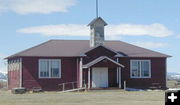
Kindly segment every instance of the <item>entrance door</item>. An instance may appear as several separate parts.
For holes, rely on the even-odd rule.
[[[92,88],[107,88],[108,86],[108,68],[102,68],[98,67],[100,68],[92,68]]]

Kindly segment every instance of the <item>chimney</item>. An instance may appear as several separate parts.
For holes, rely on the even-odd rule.
[[[104,43],[105,36],[104,35],[104,28],[107,24],[101,17],[97,17],[99,18],[95,18],[90,24],[87,25],[90,26],[90,47],[95,47],[101,45],[105,44]]]

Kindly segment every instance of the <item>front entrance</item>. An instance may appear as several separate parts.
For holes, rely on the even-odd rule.
[[[92,88],[107,88],[108,86],[108,68],[102,67],[98,67],[96,68],[92,68]]]

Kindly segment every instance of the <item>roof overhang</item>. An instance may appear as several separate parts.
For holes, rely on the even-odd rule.
[[[88,68],[100,62],[105,59],[115,64],[120,67],[124,68],[125,66],[121,64],[106,56],[102,56],[92,61],[87,64],[83,65],[83,68]]]

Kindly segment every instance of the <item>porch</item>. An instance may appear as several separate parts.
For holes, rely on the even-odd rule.
[[[120,88],[122,87],[121,76],[121,71],[124,67],[123,65],[119,63],[119,59],[116,61],[106,56],[102,56],[82,66],[82,70],[81,75],[82,73],[82,79],[78,79],[80,80],[80,87],[85,85],[89,88],[87,89],[100,89],[105,88],[116,87]],[[83,81],[85,82],[83,82],[81,86],[81,83]]]

